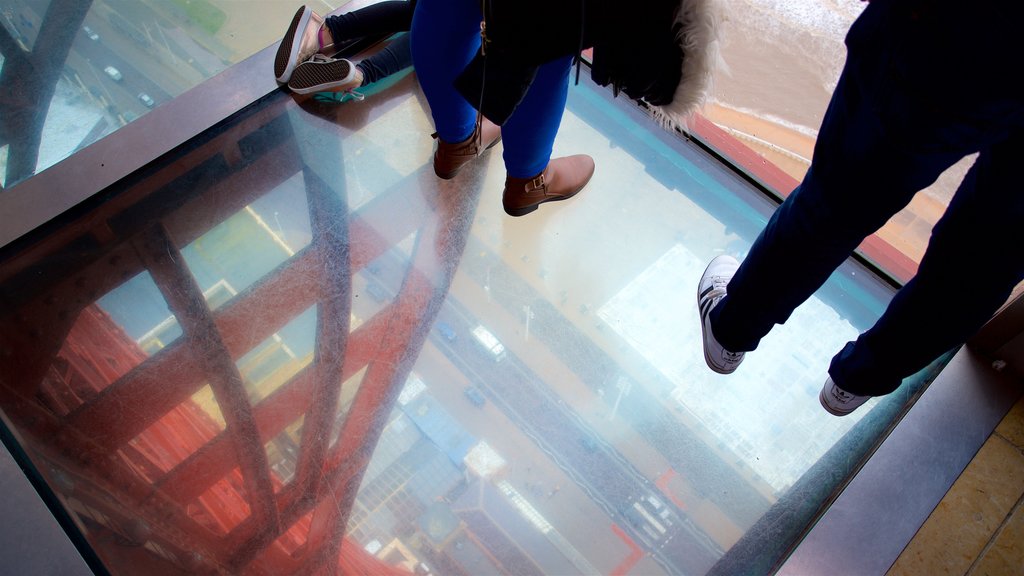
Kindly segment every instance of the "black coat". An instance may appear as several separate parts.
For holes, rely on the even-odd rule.
[[[593,48],[592,79],[601,86],[611,84],[631,97],[659,106],[671,103],[682,76],[683,50],[678,39],[679,25],[676,18],[681,0],[639,0],[625,8],[623,3],[610,0],[482,0],[485,26],[485,42],[481,50],[456,81],[456,87],[465,98],[493,122],[503,124],[523,99],[541,65],[558,58],[578,54],[588,48]]]

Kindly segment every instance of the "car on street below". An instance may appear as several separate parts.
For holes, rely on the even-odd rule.
[[[99,35],[88,26],[82,26],[83,31],[90,40],[95,41],[99,41]]]
[[[483,407],[486,403],[486,398],[480,390],[472,386],[470,386],[464,389],[464,396],[474,405],[478,407]]]
[[[599,451],[599,445],[594,439],[587,435],[585,435],[580,437],[579,441],[583,448],[589,452],[593,453]]]
[[[475,338],[482,348],[491,354],[495,362],[501,362],[506,356],[506,352],[504,347],[490,331],[482,325],[478,325],[473,329],[472,333]]]
[[[138,99],[146,106],[150,108],[154,107],[155,103],[152,97],[147,94],[143,92],[138,94]]]
[[[112,79],[116,81],[121,81],[123,78],[123,76],[119,70],[113,66],[106,66],[103,71]]]
[[[388,300],[390,296],[383,286],[373,281],[367,282],[366,289],[367,293],[377,302],[382,302]]]
[[[444,322],[439,322],[436,326],[439,333],[449,342],[455,342],[457,339],[457,334],[453,328],[448,324]]]

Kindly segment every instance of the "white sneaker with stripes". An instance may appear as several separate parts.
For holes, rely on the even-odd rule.
[[[721,374],[729,374],[735,371],[744,358],[744,352],[733,352],[726,349],[718,342],[713,333],[710,322],[710,312],[726,294],[727,285],[739,266],[739,262],[733,257],[726,255],[719,255],[710,262],[701,279],[698,286],[697,299],[702,328],[702,335],[704,352],[706,363],[712,370]]]
[[[836,416],[844,416],[852,412],[866,402],[871,396],[862,396],[849,393],[840,387],[829,377],[826,381],[819,395],[819,399],[823,408],[830,413]]]

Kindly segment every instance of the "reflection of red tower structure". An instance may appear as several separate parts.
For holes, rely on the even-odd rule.
[[[173,158],[160,161],[88,212],[35,240],[5,260],[0,271],[0,407],[18,441],[102,560],[115,574],[407,574],[407,569],[387,565],[344,535],[362,477],[395,401],[447,293],[472,220],[452,215],[473,212],[478,196],[453,190],[413,192],[396,186],[353,212],[326,181],[344,182],[340,161],[308,168],[306,153],[337,150],[338,134],[290,120],[296,104],[283,98],[242,114],[227,128]],[[304,185],[313,241],[218,308],[211,311],[180,250],[298,173]],[[235,361],[314,305],[317,313],[313,361],[263,399],[251,400]],[[127,280],[141,274],[149,275],[183,331],[180,337],[149,357],[95,303]],[[412,234],[417,238],[396,298],[351,331],[351,275]],[[300,422],[301,430],[294,475],[284,484],[268,463],[266,444]],[[208,384],[226,425],[210,417],[191,397]],[[357,386],[347,406],[341,406],[341,386]]]
[[[148,574],[171,574],[195,571],[233,572],[244,567],[247,572],[271,574],[319,572],[353,574],[409,574],[406,570],[386,565],[351,540],[341,538],[336,563],[317,558],[315,570],[300,560],[309,554],[308,540],[313,524],[315,506],[270,538],[263,534],[263,549],[246,550],[249,538],[238,536],[252,525],[253,513],[242,468],[228,444],[246,444],[252,452],[252,443],[232,441],[226,430],[189,397],[174,393],[176,403],[166,412],[151,409],[145,399],[132,407],[132,380],[162,381],[164,396],[188,381],[179,377],[190,369],[161,360],[161,355],[148,359],[135,342],[94,303],[80,313],[44,377],[35,400],[43,410],[72,425],[63,427],[59,444],[43,449],[48,465],[42,471],[80,523],[101,560],[113,567],[130,564]],[[273,434],[291,417],[310,409],[313,386],[308,374],[279,395],[271,396],[253,415],[260,433]],[[231,565],[231,548],[224,546],[232,537],[240,539],[247,556]],[[291,494],[270,469],[263,467],[275,494]],[[130,438],[109,425],[125,421],[127,417],[138,434]],[[119,444],[120,448],[97,460],[96,452]],[[228,553],[210,565],[210,551]],[[126,489],[138,497],[135,501],[118,494]],[[167,354],[181,356],[180,347],[170,346]],[[121,404],[116,415],[108,412],[115,404]],[[174,524],[157,525],[161,516]],[[147,371],[157,372],[152,378],[141,375]]]
[[[134,341],[97,306],[91,305],[84,310],[70,332],[55,362],[44,381],[42,402],[58,413],[67,414],[98,395],[147,358]],[[222,427],[191,399],[177,405],[128,443],[131,448],[121,451],[125,469],[147,482],[156,483],[182,462],[200,451],[221,433]],[[195,530],[199,527],[215,534],[226,535],[250,515],[241,470],[236,467],[192,503],[186,506],[186,515],[197,527],[179,526],[184,530]],[[119,548],[139,546],[168,551],[158,540],[151,542],[152,532],[135,519],[125,518],[116,520],[100,506],[105,494],[76,493],[70,500],[89,531],[104,531],[115,537],[101,539],[109,545],[99,550],[100,556],[123,556]],[[342,543],[337,569],[341,574],[408,574],[408,572],[383,564],[356,543],[345,539]],[[307,515],[271,543],[265,554],[290,554],[302,548],[309,530],[311,515]],[[281,483],[271,475],[275,490],[281,490]]]
[[[41,399],[56,412],[66,415],[97,395],[146,359],[146,354],[100,309],[94,304],[83,311],[69,333],[57,360],[44,381],[45,396]],[[187,399],[162,416],[129,442],[122,454],[123,464],[140,478],[153,484],[220,434],[222,427],[191,399]],[[239,524],[250,512],[244,496],[244,485],[239,468],[235,468],[186,508],[188,517],[210,532],[224,535]],[[297,525],[286,531],[275,544],[288,553],[302,544],[301,526]],[[138,531],[138,523],[133,528]]]

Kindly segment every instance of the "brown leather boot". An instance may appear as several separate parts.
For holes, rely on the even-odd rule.
[[[490,148],[497,144],[501,137],[500,127],[478,114],[476,126],[473,133],[465,140],[459,143],[447,143],[439,138],[436,133],[432,136],[438,140],[438,146],[434,156],[434,169],[437,176],[443,179],[451,179],[468,163]]]
[[[522,216],[536,210],[540,203],[568,199],[582,190],[592,177],[595,169],[595,164],[592,158],[586,155],[574,155],[567,157],[551,160],[545,170],[539,175],[532,178],[514,178],[507,175],[503,198],[503,205],[506,213],[512,216]]]

